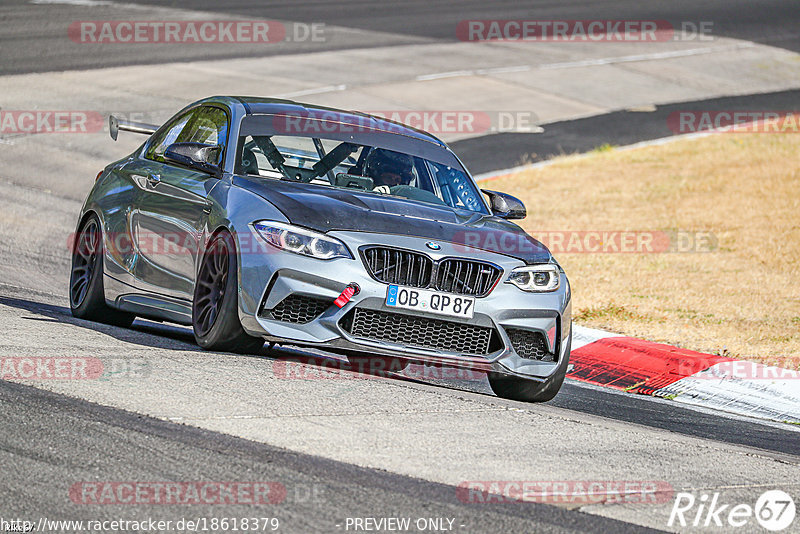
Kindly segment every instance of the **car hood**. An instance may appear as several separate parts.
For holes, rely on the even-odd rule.
[[[257,179],[235,176],[232,184],[250,191],[266,199],[284,214],[290,223],[325,233],[336,230],[405,235],[453,243],[465,246],[465,251],[477,249],[498,253],[519,259],[528,264],[547,263],[552,258],[549,250],[541,243],[528,235],[518,226],[508,221],[492,216],[453,210],[447,207],[366,193],[311,184],[303,184],[284,181]]]

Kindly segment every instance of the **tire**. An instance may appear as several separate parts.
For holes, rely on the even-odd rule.
[[[488,373],[488,378],[491,388],[498,397],[526,402],[546,402],[552,400],[556,395],[564,382],[568,366],[572,338],[570,334],[566,353],[554,374],[549,377],[543,382],[537,382],[532,380],[494,372]]]
[[[196,280],[192,306],[192,322],[195,339],[198,345],[204,350],[241,353],[258,353],[263,347],[265,340],[248,335],[243,329],[238,314],[238,264],[234,240],[226,230],[213,237],[204,254]]]
[[[70,306],[72,315],[77,318],[129,328],[135,318],[135,315],[112,308],[106,304],[103,283],[103,245],[102,230],[98,217],[92,213],[83,223],[78,233],[73,247],[69,291]]]

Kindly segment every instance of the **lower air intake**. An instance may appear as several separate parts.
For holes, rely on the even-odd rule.
[[[555,355],[548,350],[547,344],[544,336],[541,332],[537,332],[521,329],[505,328],[506,332],[514,349],[520,357],[527,359],[548,362],[552,362],[556,361]]]
[[[356,308],[353,312],[345,316],[340,323],[344,330],[356,337],[389,342],[414,347],[440,350],[464,354],[486,355],[500,348],[499,339],[494,329],[491,328],[415,316]]]
[[[271,310],[264,312],[264,315],[275,320],[285,322],[299,324],[306,324],[316,319],[333,304],[333,300],[323,299],[301,295],[290,295],[283,300]]]

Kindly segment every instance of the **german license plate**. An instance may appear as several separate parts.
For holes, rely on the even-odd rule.
[[[419,311],[468,319],[473,317],[474,307],[474,298],[423,289],[405,287],[391,284],[387,289],[386,306]]]

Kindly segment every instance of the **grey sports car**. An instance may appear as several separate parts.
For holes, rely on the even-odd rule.
[[[365,114],[272,99],[214,96],[189,105],[160,127],[109,119],[113,139],[121,129],[149,135],[139,149],[101,171],[79,215],[69,289],[72,313],[80,318],[130,326],[135,316],[191,325],[198,344],[209,351],[258,352],[265,342],[321,348],[348,356],[460,367],[487,373],[491,387],[499,396],[528,401],[547,401],[554,397],[564,381],[571,347],[571,293],[566,275],[547,249],[510,221],[527,215],[521,201],[503,193],[480,189],[449,146],[428,133]]]

